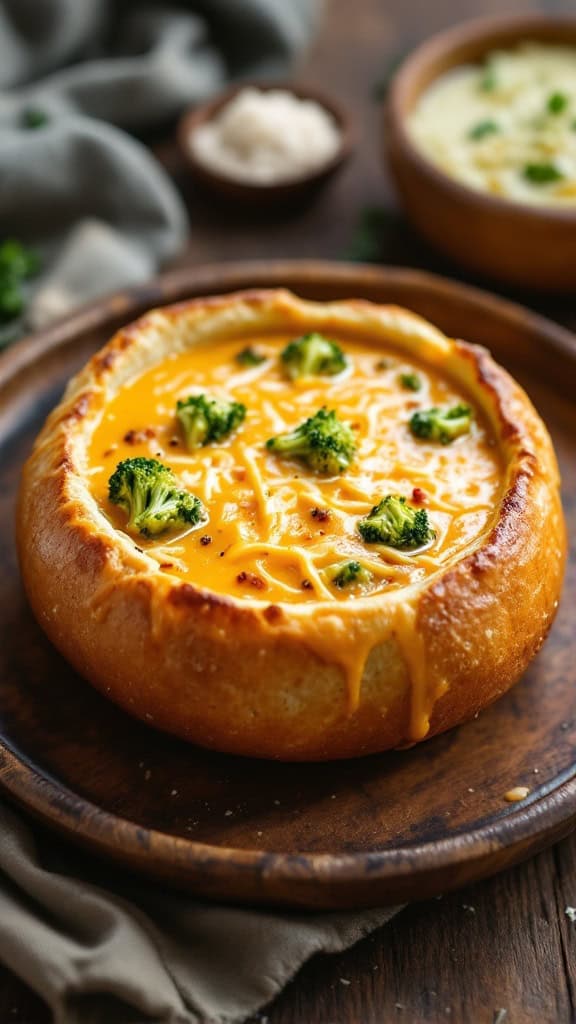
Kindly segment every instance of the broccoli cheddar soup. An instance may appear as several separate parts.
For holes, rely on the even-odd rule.
[[[482,64],[456,67],[441,75],[421,96],[408,121],[408,128],[417,147],[445,173],[467,185],[500,197],[535,204],[576,205],[576,47],[527,42],[513,48],[489,53]]]
[[[111,523],[156,560],[163,571],[220,593],[269,602],[306,602],[364,598],[422,581],[477,545],[492,527],[502,493],[503,471],[499,449],[480,410],[456,384],[436,371],[359,336],[336,337],[313,334],[298,338],[267,336],[195,346],[126,381],[108,404],[91,440],[88,470],[92,494]]]

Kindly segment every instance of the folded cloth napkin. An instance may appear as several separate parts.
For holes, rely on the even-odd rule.
[[[232,77],[282,73],[291,57],[306,44],[317,23],[319,0],[190,0],[179,3],[95,0],[0,0],[0,232],[38,245],[48,271],[33,294],[26,326],[40,327],[84,302],[121,287],[145,280],[179,250],[188,231],[186,212],[176,190],[148,150],[123,130],[143,130],[175,117],[185,105],[205,99]]]
[[[119,877],[117,872],[36,829],[37,836],[16,812],[0,805],[0,957],[50,1004],[56,1024],[199,1024],[239,1024],[269,1002],[313,954],[342,951],[391,918],[399,908],[328,914],[285,913],[205,904],[152,883]]]

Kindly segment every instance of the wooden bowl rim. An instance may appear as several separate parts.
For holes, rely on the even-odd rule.
[[[477,206],[487,215],[504,212],[540,224],[552,222],[576,228],[576,209],[557,208],[550,205],[531,204],[493,195],[466,185],[439,169],[414,143],[406,126],[407,96],[411,89],[414,78],[439,58],[452,52],[467,43],[481,42],[486,39],[487,49],[493,49],[495,44],[490,38],[494,35],[510,36],[510,44],[521,41],[526,33],[536,33],[540,30],[561,31],[566,28],[574,32],[576,45],[576,14],[551,15],[534,13],[535,14],[501,15],[471,19],[436,33],[421,44],[406,57],[392,79],[388,96],[384,105],[388,120],[402,149],[402,159],[412,164],[421,176],[430,179],[462,202]]]
[[[416,870],[427,877],[465,863],[483,861],[506,848],[513,864],[515,847],[533,838],[533,853],[539,848],[540,824],[558,840],[576,824],[576,764],[556,777],[554,786],[519,803],[516,809],[502,808],[501,816],[467,833],[456,832],[448,838],[381,850],[339,854],[309,851],[289,853],[212,845],[149,828],[101,808],[39,770],[17,749],[3,742],[0,746],[0,787],[14,800],[53,828],[110,858],[150,872],[150,862],[171,872],[173,881],[182,882],[189,868],[212,880],[225,878],[231,862],[247,876],[259,879],[273,875],[275,883],[289,882],[297,895],[312,885],[322,892],[357,882],[361,873],[366,882],[409,879]],[[229,290],[242,286],[233,276],[268,279],[267,287],[275,287],[277,275],[300,274],[304,280],[324,279],[354,287],[354,280],[376,283],[382,280],[417,283],[422,287],[440,288],[447,301],[457,293],[478,305],[488,300],[506,322],[516,324],[519,318],[533,327],[542,346],[576,363],[576,339],[568,330],[529,309],[479,289],[426,272],[407,268],[300,260],[269,260],[233,264],[211,264],[168,272],[148,283],[86,306],[57,324],[19,341],[0,357],[0,388],[9,386],[14,377],[53,349],[72,344],[80,332],[100,326],[119,315],[132,319],[145,302],[150,305],[173,302],[187,284],[208,289],[226,278]]]
[[[482,858],[505,847],[513,850],[515,845],[538,834],[537,823],[544,820],[547,830],[559,830],[559,839],[576,825],[576,766],[557,777],[557,787],[535,798],[519,801],[517,809],[502,815],[503,837],[497,820],[472,831],[422,843],[406,844],[389,849],[340,854],[310,851],[290,853],[212,845],[145,827],[101,808],[40,773],[6,745],[0,752],[0,773],[3,777],[2,785],[15,801],[51,827],[81,843],[88,841],[113,860],[132,858],[143,866],[151,859],[172,869],[176,863],[185,870],[189,863],[215,877],[226,871],[231,862],[252,874],[273,873],[276,882],[302,883],[312,879],[319,887],[358,881],[359,872],[374,880],[410,878],[416,869],[427,874]],[[59,809],[58,823],[47,811],[47,804]],[[81,820],[87,831],[79,831]]]
[[[345,107],[323,91],[303,83],[283,80],[264,79],[237,82],[201,105],[189,108],[182,114],[177,127],[177,136],[180,150],[188,165],[197,177],[224,190],[234,190],[238,197],[272,197],[277,194],[292,193],[308,188],[336,170],[352,153],[355,141],[351,118]],[[189,142],[191,135],[202,125],[208,122],[245,88],[255,88],[266,92],[278,89],[290,92],[298,98],[314,101],[333,117],[340,132],[340,145],[333,157],[305,175],[285,179],[280,182],[265,184],[256,184],[223,175],[211,169],[197,158]]]

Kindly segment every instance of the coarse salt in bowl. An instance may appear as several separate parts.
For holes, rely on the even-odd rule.
[[[209,119],[189,134],[187,142],[196,161],[207,170],[230,180],[251,185],[273,186],[299,180],[321,169],[337,156],[342,145],[342,133],[333,115],[315,100],[302,98],[285,89],[261,89],[245,86]]]

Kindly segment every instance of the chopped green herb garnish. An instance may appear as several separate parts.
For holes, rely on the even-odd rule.
[[[487,137],[500,131],[499,125],[493,119],[486,119],[475,124],[468,132],[468,139],[475,141],[479,141]]]
[[[251,367],[260,365],[266,361],[266,357],[251,346],[248,346],[237,353],[235,357],[240,366]]]
[[[19,242],[13,239],[9,239],[0,244],[0,278],[8,277],[18,280],[23,280],[34,275],[39,269],[39,259],[35,251],[29,249]]]
[[[549,96],[547,103],[547,109],[550,114],[557,115],[565,111],[569,103],[569,99],[567,95],[559,91],[556,91]]]
[[[372,578],[372,573],[355,560],[351,560],[334,564],[327,567],[323,571],[324,575],[331,584],[340,589],[345,589],[351,586],[356,586],[369,583]]]
[[[21,126],[26,129],[33,130],[44,127],[51,120],[45,112],[37,108],[30,107],[23,110],[21,114]]]
[[[484,68],[479,81],[479,89],[484,92],[492,92],[497,88],[498,82],[498,78],[494,64],[489,61]]]
[[[421,390],[422,384],[420,377],[415,372],[404,372],[399,375],[399,380],[403,388],[415,392]]]
[[[533,184],[539,185],[553,183],[563,179],[564,175],[554,163],[545,162],[541,163],[530,163],[525,165],[522,172],[525,179],[529,181]]]
[[[391,242],[398,234],[398,228],[402,223],[400,219],[394,212],[383,207],[366,207],[360,214],[357,226],[354,231],[350,244],[344,253],[344,258],[359,262],[379,262],[384,258],[386,250],[391,248]]]

